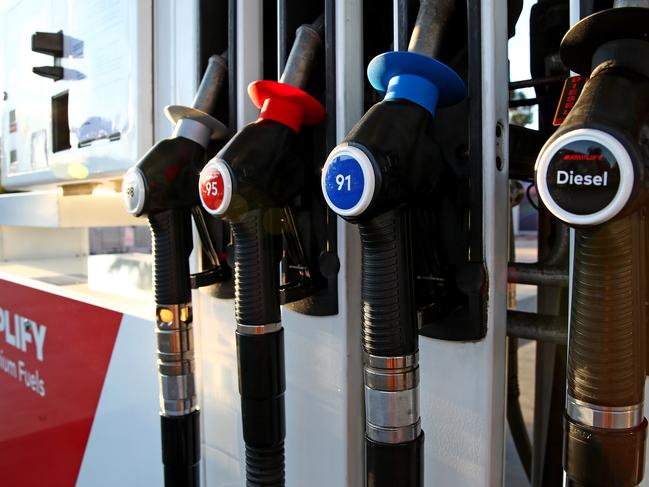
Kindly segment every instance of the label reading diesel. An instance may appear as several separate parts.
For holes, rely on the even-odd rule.
[[[552,198],[560,208],[568,212],[578,215],[588,215],[596,213],[607,207],[617,194],[620,183],[620,172],[618,162],[610,150],[601,143],[589,140],[579,140],[568,143],[555,153],[549,164],[546,177],[548,190]]]

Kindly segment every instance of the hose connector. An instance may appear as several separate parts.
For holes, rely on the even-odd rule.
[[[406,443],[415,440],[421,433],[421,425],[419,409],[419,375],[418,352],[407,356],[391,357],[378,356],[365,353],[364,358],[365,397],[366,405],[366,434],[368,438],[375,442],[387,444]]]

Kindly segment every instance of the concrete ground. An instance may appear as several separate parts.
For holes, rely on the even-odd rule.
[[[518,353],[520,398],[521,407],[530,438],[532,438],[533,428],[534,393],[535,378],[534,373],[536,346],[536,342],[525,340],[520,340]],[[505,471],[505,487],[526,487],[530,485],[524,472],[508,428],[507,427]],[[537,258],[536,244],[536,235],[518,236],[516,240],[516,262],[536,262]],[[536,312],[536,287],[527,285],[516,285],[516,308],[522,311]]]

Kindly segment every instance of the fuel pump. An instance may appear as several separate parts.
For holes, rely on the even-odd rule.
[[[567,368],[567,392],[564,425],[563,463],[567,486],[584,487],[604,486],[633,487],[642,481],[647,420],[643,416],[643,396],[646,372],[647,280],[646,202],[649,191],[649,67],[649,7],[649,2],[639,2],[616,2],[616,7],[593,14],[574,25],[563,39],[560,52],[563,62],[578,74],[590,77],[576,103],[559,128],[543,147],[536,162],[536,182],[541,200],[551,213],[574,229],[574,252],[572,264],[571,297]]]
[[[257,120],[243,128],[202,170],[199,183],[199,193],[203,206],[209,213],[223,217],[230,223],[234,237],[235,307],[237,324],[236,335],[243,432],[246,448],[246,474],[248,486],[284,486],[285,389],[284,338],[280,312],[280,279],[279,266],[282,255],[282,220],[288,219],[285,207],[305,182],[305,164],[293,153],[302,124],[317,124],[325,118],[325,112],[320,103],[304,91],[322,43],[324,20],[322,15],[313,23],[299,28],[280,81],[255,81],[247,89],[254,104],[261,109]]]
[[[414,210],[431,198],[443,168],[441,150],[433,137],[435,109],[459,103],[465,97],[465,87],[461,78],[449,67],[433,58],[439,54],[443,31],[455,7],[453,0],[422,0],[407,52],[397,51],[382,54],[372,60],[368,67],[368,79],[376,90],[385,93],[384,99],[372,107],[327,158],[322,173],[322,189],[328,205],[339,215],[359,227],[362,246],[362,337],[364,357],[366,436],[366,477],[368,486],[423,486],[423,453],[424,435],[421,429],[419,410],[418,319],[415,292],[415,272],[413,268],[411,224]]]
[[[164,110],[175,126],[172,136],[159,142],[140,159],[124,176],[123,193],[127,211],[136,216],[147,216],[151,228],[154,260],[154,287],[156,310],[162,446],[165,486],[170,487],[199,486],[200,438],[199,412],[194,382],[194,355],[189,257],[193,246],[191,220],[192,212],[202,237],[207,238],[208,233],[203,221],[197,197],[194,190],[199,172],[205,161],[205,152],[211,139],[224,140],[229,132],[223,124],[209,115],[218,97],[227,75],[227,60],[221,56],[212,56],[191,107],[171,106]],[[200,276],[193,276],[195,281],[205,284],[216,282],[221,276],[217,255],[213,253],[215,267]]]

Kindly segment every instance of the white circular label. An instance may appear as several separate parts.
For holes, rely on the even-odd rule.
[[[564,133],[542,148],[536,163],[536,182],[540,198],[551,213],[564,222],[575,225],[595,225],[603,223],[617,215],[625,207],[632,193],[634,182],[634,171],[631,159],[627,151],[619,140],[607,133],[596,129],[584,128]]]
[[[328,205],[333,211],[342,216],[359,216],[369,205],[374,195],[375,184],[375,175],[371,161],[363,151],[356,147],[344,145],[335,148],[330,154],[323,168],[321,182],[323,194]]]
[[[224,161],[219,159],[211,159],[205,166],[201,172],[199,180],[199,195],[202,205],[209,214],[216,215],[221,215],[226,212],[230,204],[232,195],[232,180],[229,169]]]
[[[126,209],[132,215],[139,216],[144,206],[146,195],[146,187],[143,174],[139,168],[135,167],[131,167],[126,173],[123,178],[122,190],[122,194]]]

